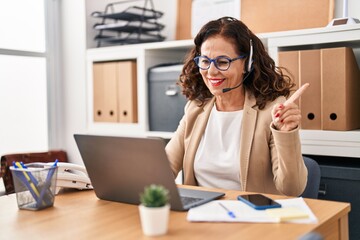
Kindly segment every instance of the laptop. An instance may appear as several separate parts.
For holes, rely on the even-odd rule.
[[[177,211],[185,211],[191,208],[225,196],[224,192],[217,192],[189,189],[177,187],[165,150],[165,143],[163,139],[157,138],[127,137],[104,136],[75,134],[74,137],[95,192],[96,196],[100,199],[138,205],[140,193],[144,191],[145,186],[152,184],[157,184],[162,185],[169,190],[171,209]]]

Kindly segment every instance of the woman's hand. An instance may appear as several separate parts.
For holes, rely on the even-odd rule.
[[[274,106],[272,110],[272,114],[273,124],[276,129],[282,131],[290,131],[296,128],[300,125],[301,119],[301,112],[297,104],[293,103],[290,103],[286,105],[285,104],[278,104]]]
[[[278,104],[274,106],[271,113],[272,115],[273,124],[276,129],[282,131],[290,131],[294,129],[298,126],[300,125],[301,119],[301,112],[297,104],[294,103],[303,93],[309,85],[309,83],[306,83],[296,91],[289,99],[284,102],[284,104]]]

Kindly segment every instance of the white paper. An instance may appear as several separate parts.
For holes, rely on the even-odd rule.
[[[242,202],[237,200],[216,200],[200,206],[192,208],[188,211],[187,218],[188,221],[201,222],[239,222],[268,223],[275,223],[279,222],[279,219],[270,217],[264,210],[256,210]],[[316,217],[308,206],[302,198],[295,198],[291,199],[275,200],[281,204],[283,208],[288,207],[295,207],[300,209],[308,214],[310,218],[302,219],[291,220],[285,221],[291,223],[317,223],[318,221]],[[219,203],[223,204],[227,209],[233,212],[236,217],[237,218],[233,218],[228,215],[227,212]]]
[[[240,4],[241,0],[192,0],[191,25],[191,31],[192,37],[195,37],[198,32],[202,26],[211,20],[215,20],[222,17],[227,16],[233,17],[240,20],[240,9],[241,5]]]

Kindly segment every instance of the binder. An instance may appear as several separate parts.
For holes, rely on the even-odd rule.
[[[176,30],[176,40],[192,39],[191,38],[191,24],[192,26],[191,12],[192,0],[177,0],[177,9]]]
[[[284,74],[289,75],[289,76],[296,85],[294,89],[294,91],[298,89],[300,85],[299,74],[299,65],[300,67],[299,60],[299,51],[283,51],[278,53],[278,60],[279,66],[285,68],[286,72],[282,69]],[[298,101],[297,99],[295,103],[299,105],[299,99]]]
[[[342,47],[341,48],[321,49],[321,63],[322,105],[322,130],[341,130],[343,131],[356,129],[360,128],[360,109],[359,105],[360,101],[360,75],[358,66],[352,48]]]
[[[300,86],[306,83],[310,83],[310,87],[305,91],[300,99],[301,117],[301,129],[314,129],[321,130],[321,66],[321,59],[320,50],[304,50],[299,52],[299,63],[300,67],[299,72]]]
[[[118,102],[119,122],[124,123],[135,123],[138,121],[137,100],[137,84],[136,65],[136,61],[121,61],[117,63],[117,67],[118,89]]]
[[[94,98],[93,107],[93,117],[95,122],[118,122],[117,99],[117,78],[115,73],[116,71],[116,62],[101,62],[99,63],[93,63],[93,92]]]

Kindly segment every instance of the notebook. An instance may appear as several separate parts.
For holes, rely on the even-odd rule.
[[[140,193],[144,191],[144,187],[153,184],[157,184],[162,185],[170,191],[170,201],[171,209],[177,211],[185,211],[191,208],[208,202],[212,200],[220,198],[225,195],[223,192],[217,192],[189,189],[177,187],[165,150],[165,144],[164,140],[157,138],[123,137],[88,135],[75,134],[74,137],[95,192],[96,196],[100,199],[133,204],[140,204],[139,198]]]

